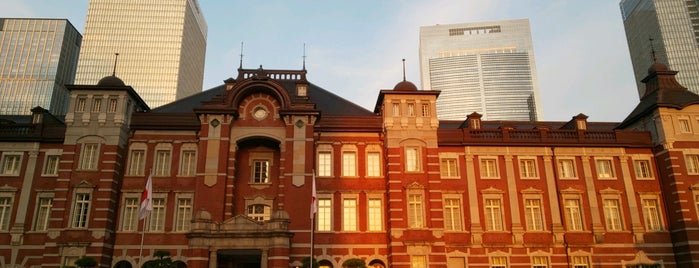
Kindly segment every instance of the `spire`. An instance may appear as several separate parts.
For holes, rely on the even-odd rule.
[[[652,63],[656,63],[657,61],[656,53],[654,49],[653,43],[654,39],[651,37],[649,37],[650,46],[651,50],[652,59]]]
[[[406,81],[406,77],[405,64],[405,59],[402,59],[403,69],[403,81]]]
[[[241,42],[240,56],[240,60],[239,69],[242,69],[243,53],[243,42]]]
[[[306,70],[305,64],[306,62],[306,45],[304,42],[303,47],[303,66],[302,70]]]
[[[115,76],[116,69],[117,65],[117,61],[118,59],[119,53],[115,53],[115,57],[113,69],[112,76]]]

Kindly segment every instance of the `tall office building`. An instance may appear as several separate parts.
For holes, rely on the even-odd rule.
[[[669,68],[678,71],[677,80],[693,92],[699,93],[699,13],[697,1],[671,0],[621,0],[620,6],[633,67],[639,96],[643,96],[645,92],[645,86],[641,81],[648,73],[648,67],[654,62],[652,51],[655,51],[655,60],[667,64]]]
[[[484,120],[541,120],[542,110],[539,100],[539,93],[533,49],[528,19],[502,21],[426,26],[420,28],[420,57],[422,88],[426,90],[440,90],[441,94],[437,100],[437,111],[440,119],[465,120],[467,115],[476,112],[482,114]]]
[[[129,0],[90,0],[89,4],[85,29],[83,47],[80,54],[76,84],[95,84],[102,78],[116,70],[116,75],[138,92],[150,107],[156,107],[202,91],[206,43],[207,26],[196,0],[151,0],[147,1]],[[116,52],[118,56],[115,64]]]
[[[64,84],[73,84],[82,37],[69,21],[61,19],[0,18],[0,114],[11,115],[22,115],[31,114],[31,109],[39,105],[54,114],[66,114],[69,100],[69,93]]]

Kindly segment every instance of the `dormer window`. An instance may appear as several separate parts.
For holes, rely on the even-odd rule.
[[[307,95],[307,85],[305,84],[297,84],[297,96],[302,97],[306,97]]]

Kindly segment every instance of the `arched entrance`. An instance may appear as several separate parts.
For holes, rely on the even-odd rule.
[[[217,250],[217,268],[261,268],[262,258],[262,251],[259,249],[226,249],[222,250]]]

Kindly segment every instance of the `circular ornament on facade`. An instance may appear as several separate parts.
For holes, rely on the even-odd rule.
[[[305,124],[302,120],[297,120],[299,121],[296,121],[295,125],[299,128],[303,127]]]
[[[221,123],[216,119],[215,119],[211,121],[210,124],[211,125],[215,128],[216,127]]]
[[[260,120],[266,118],[269,113],[265,108],[264,106],[258,106],[253,109],[253,113],[252,114],[255,119]]]

